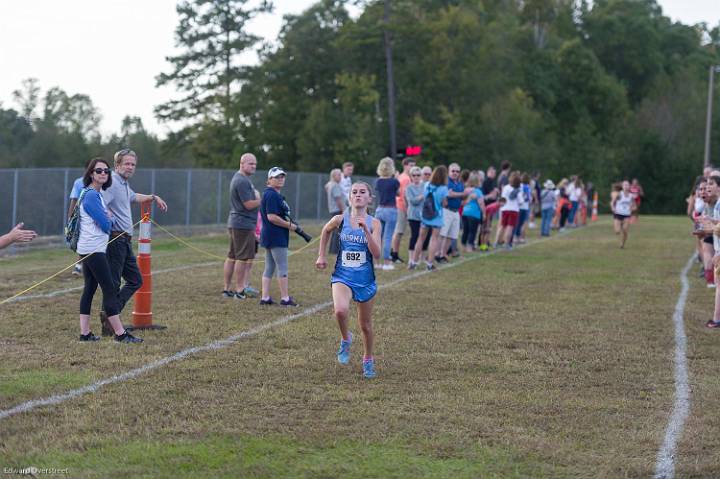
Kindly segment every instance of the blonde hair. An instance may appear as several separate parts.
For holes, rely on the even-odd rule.
[[[413,174],[417,174],[422,175],[422,168],[418,167],[420,166],[415,166],[410,169],[409,173],[412,177]]]
[[[333,168],[335,169],[332,169],[329,176],[329,180],[325,185],[325,190],[328,191],[331,187],[333,183],[335,183],[334,179],[333,181],[333,175],[338,174],[342,175],[342,171],[338,168]]]
[[[127,155],[133,157],[137,160],[137,154],[133,150],[129,148],[125,148],[116,152],[114,155],[114,164],[116,168],[122,165],[124,159]]]
[[[377,175],[384,178],[391,177],[394,175],[395,171],[394,161],[390,157],[386,157],[379,161],[377,169]]]
[[[480,177],[477,172],[471,172],[468,178],[468,184],[473,187],[478,187],[480,184]]]

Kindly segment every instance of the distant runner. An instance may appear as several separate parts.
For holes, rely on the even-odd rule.
[[[623,249],[627,240],[630,221],[635,204],[635,196],[630,191],[630,183],[624,180],[622,184],[622,189],[613,200],[611,205],[614,216],[614,225],[615,233],[621,235],[621,241],[620,248]]]

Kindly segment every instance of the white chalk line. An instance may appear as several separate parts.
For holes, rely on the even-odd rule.
[[[118,375],[113,376],[73,390],[44,398],[27,401],[11,408],[0,411],[0,420],[21,413],[27,412],[42,406],[56,405],[85,394],[96,392],[105,386],[133,379],[143,374],[194,354],[226,348],[245,338],[253,337],[265,331],[288,323],[295,320],[318,312],[332,305],[332,300],[309,307],[298,313],[280,318],[271,322],[204,345],[189,348]],[[568,230],[568,231],[520,245],[511,250],[498,249],[471,257],[464,257],[452,263],[439,267],[438,272],[454,267],[501,252],[507,252],[542,243],[551,239],[566,235],[578,230]],[[379,291],[433,272],[423,270],[406,275],[379,286]]]
[[[657,455],[654,479],[672,479],[675,475],[675,463],[678,441],[682,434],[685,422],[689,413],[690,403],[690,390],[689,386],[686,351],[687,347],[687,339],[684,326],[684,312],[689,288],[688,273],[695,260],[695,255],[692,255],[680,274],[681,290],[675,308],[673,316],[675,344],[674,359],[675,398],[672,412],[668,422],[663,443]]]

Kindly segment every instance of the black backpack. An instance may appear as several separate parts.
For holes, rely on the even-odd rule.
[[[65,239],[71,250],[75,252],[77,249],[77,244],[79,239],[80,229],[80,205],[84,197],[88,190],[88,187],[82,189],[80,195],[71,215],[65,227]]]
[[[423,202],[422,209],[422,218],[426,220],[431,220],[435,218],[438,213],[435,204],[433,191],[429,191],[426,196]]]

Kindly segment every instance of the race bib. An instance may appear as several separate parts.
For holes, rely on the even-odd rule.
[[[366,251],[343,251],[341,256],[342,260],[342,266],[352,268],[358,268],[366,263]]]

